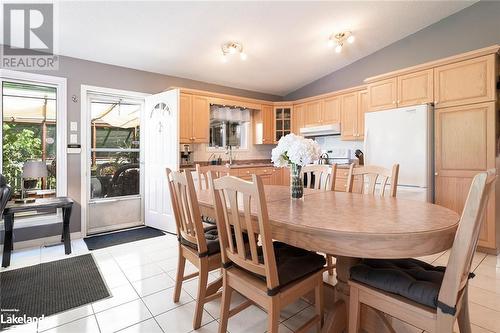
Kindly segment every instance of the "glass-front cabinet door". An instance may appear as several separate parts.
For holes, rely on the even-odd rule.
[[[286,135],[291,132],[291,109],[290,105],[285,107],[275,107],[275,141],[278,142],[281,137]]]

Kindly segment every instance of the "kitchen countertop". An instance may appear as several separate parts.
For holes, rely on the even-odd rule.
[[[239,161],[232,165],[223,164],[230,169],[252,168],[269,167],[274,167],[272,162],[251,162]],[[340,164],[336,166],[339,169],[349,169],[350,165],[348,164]],[[195,166],[181,166],[181,169],[195,170]],[[360,165],[355,164],[355,167],[358,167]],[[207,165],[206,162],[205,164],[201,164],[203,165]]]

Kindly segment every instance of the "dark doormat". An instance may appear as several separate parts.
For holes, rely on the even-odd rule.
[[[101,235],[84,238],[84,240],[89,250],[95,250],[112,246],[131,242],[146,239],[165,235],[165,233],[157,229],[149,227],[143,227],[139,228],[122,231]]]
[[[26,323],[33,319],[51,315],[68,310],[106,298],[110,296],[108,289],[91,254],[70,258],[13,270],[0,273],[0,314],[2,318],[0,325],[0,330],[19,323],[19,317]],[[12,319],[18,320],[13,324]]]

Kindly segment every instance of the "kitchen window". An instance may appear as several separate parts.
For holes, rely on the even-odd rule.
[[[239,149],[247,149],[248,145],[250,128],[251,110],[244,108],[219,105],[214,104],[210,106],[210,135],[209,148],[214,149],[220,149],[229,146],[235,147]]]

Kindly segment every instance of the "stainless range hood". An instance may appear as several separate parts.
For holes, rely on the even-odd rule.
[[[322,136],[335,135],[339,135],[341,134],[340,129],[340,123],[337,123],[333,124],[308,127],[300,128],[300,134],[305,137],[313,137]]]

